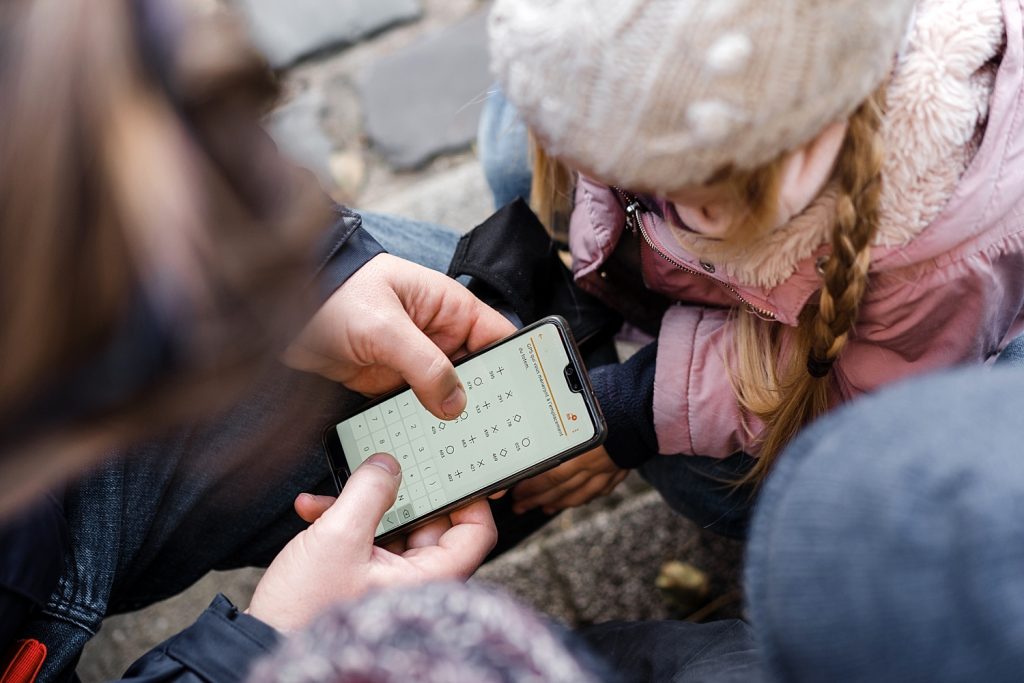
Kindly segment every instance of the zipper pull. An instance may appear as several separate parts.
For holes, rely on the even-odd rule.
[[[627,205],[625,209],[627,216],[627,223],[630,227],[631,231],[636,235],[640,222],[640,212],[641,206],[639,202],[634,199],[631,203]]]

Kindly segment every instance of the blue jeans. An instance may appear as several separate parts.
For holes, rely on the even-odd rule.
[[[47,643],[49,652],[39,681],[51,680],[76,662],[83,645],[97,632],[105,615],[135,610],[179,593],[209,571],[267,565],[285,543],[306,526],[291,509],[295,495],[303,491],[334,493],[320,441],[322,427],[364,403],[365,399],[327,380],[278,367],[261,379],[249,395],[223,414],[123,450],[69,488],[64,501],[71,534],[71,551],[65,571],[45,611],[30,626],[31,634]],[[444,272],[460,236],[438,226],[368,213],[363,224],[390,252]]]
[[[532,169],[529,157],[527,129],[515,109],[506,99],[499,86],[495,85],[490,90],[484,105],[478,129],[477,149],[479,158],[494,199],[495,208],[503,207],[518,197],[529,200],[532,180]]]

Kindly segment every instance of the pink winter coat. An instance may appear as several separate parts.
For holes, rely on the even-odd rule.
[[[1024,41],[1021,0],[973,2],[965,12],[963,0],[922,0],[890,86],[885,128],[887,155],[880,235],[873,250],[870,282],[853,335],[835,367],[844,400],[908,377],[960,364],[986,362],[1024,328]],[[627,230],[637,233],[644,286],[675,301],[661,319],[654,396],[655,427],[661,452],[723,457],[742,450],[756,455],[758,448],[745,425],[757,432],[763,425],[740,413],[726,361],[734,345],[734,323],[729,320],[729,307],[748,306],[781,324],[796,325],[800,311],[817,297],[822,283],[815,262],[826,252],[831,216],[827,192],[765,246],[771,256],[736,264],[703,261],[679,242],[656,211],[642,208],[627,220],[625,194],[581,176],[569,229],[576,281],[599,296],[622,299],[607,277],[609,258]]]

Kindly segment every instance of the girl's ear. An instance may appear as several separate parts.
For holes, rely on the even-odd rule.
[[[821,192],[829,181],[848,129],[848,122],[844,120],[830,125],[815,138],[787,156],[781,171],[779,210],[779,225],[786,223],[793,217],[803,211]]]

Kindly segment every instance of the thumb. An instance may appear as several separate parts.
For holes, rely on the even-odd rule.
[[[354,545],[348,546],[354,550],[361,548],[372,551],[376,529],[387,510],[395,503],[401,479],[401,467],[393,457],[384,453],[373,454],[357,468],[345,484],[336,502],[322,516],[318,522],[339,534]]]
[[[442,419],[453,419],[463,411],[467,401],[465,391],[452,363],[440,348],[424,334],[407,315],[396,316],[390,333],[392,340],[402,340],[402,343],[385,343],[378,346],[378,362],[395,370],[410,386],[420,402],[433,414]]]

